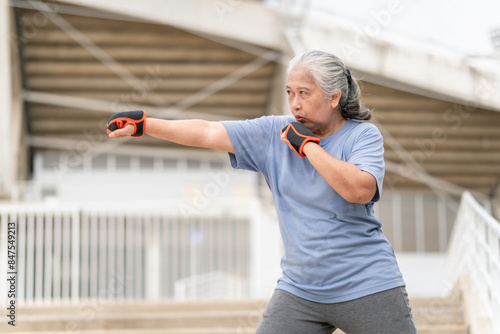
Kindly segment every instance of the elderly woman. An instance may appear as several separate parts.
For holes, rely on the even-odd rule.
[[[416,333],[404,281],[400,272],[391,246],[382,233],[381,222],[374,214],[373,204],[379,200],[384,176],[383,140],[376,126],[360,121],[370,119],[370,112],[361,104],[359,86],[341,60],[327,52],[311,51],[295,57],[290,62],[286,91],[292,116],[270,116],[244,121],[210,122],[199,120],[172,121],[148,118],[141,111],[119,113],[111,117],[108,126],[109,137],[140,136],[146,133],[152,136],[186,145],[216,149],[229,152],[231,167],[259,172],[263,174],[272,192],[285,249],[281,263],[283,274],[267,307],[257,333],[261,334],[300,333],[332,333],[338,328],[349,334],[388,333],[400,334]]]

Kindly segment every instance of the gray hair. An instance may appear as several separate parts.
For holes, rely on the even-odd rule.
[[[361,100],[361,91],[356,79],[351,76],[350,72],[339,58],[331,54],[320,51],[309,51],[291,58],[288,69],[288,75],[294,69],[300,67],[304,69],[313,79],[316,84],[322,91],[328,100],[339,90],[341,91],[341,96],[339,104],[341,114],[345,119],[368,120],[372,117],[370,109],[365,108]]]

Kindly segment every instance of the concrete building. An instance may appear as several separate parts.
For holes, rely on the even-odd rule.
[[[446,259],[462,193],[468,192],[492,214],[499,210],[500,128],[499,59],[478,61],[399,38],[376,33],[388,18],[402,9],[389,4],[361,30],[352,29],[348,24],[308,15],[307,1],[121,1],[115,0],[1,1],[1,99],[2,109],[0,194],[6,203],[2,207],[2,244],[6,241],[7,221],[18,222],[19,240],[27,240],[17,257],[23,270],[19,304],[30,305],[85,301],[94,298],[109,300],[146,300],[224,298],[268,298],[280,273],[281,244],[270,197],[264,181],[256,174],[230,171],[227,156],[219,152],[187,148],[150,137],[120,141],[107,139],[105,128],[107,118],[117,111],[145,109],[149,116],[171,119],[198,118],[210,120],[247,119],[264,115],[289,113],[284,91],[286,61],[296,52],[318,48],[338,55],[361,81],[365,105],[373,109],[373,122],[380,128],[385,140],[386,175],[382,199],[375,210],[384,223],[383,231],[395,249],[411,295],[419,297],[441,296],[450,289],[445,280]],[[489,250],[495,255],[491,278],[500,275],[498,244]],[[490,291],[492,310],[498,310],[500,300],[498,288]],[[494,228],[485,233],[493,245],[500,235]]]

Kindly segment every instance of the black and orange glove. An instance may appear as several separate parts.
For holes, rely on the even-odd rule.
[[[320,139],[315,136],[309,129],[302,124],[298,122],[291,122],[286,127],[281,130],[281,134],[285,133],[286,137],[292,146],[295,152],[301,157],[305,157],[305,154],[303,154],[303,148],[306,143],[310,141],[316,142],[318,144],[320,143]]]
[[[107,128],[107,133],[108,135],[115,130],[124,128],[128,125],[134,125],[134,133],[130,136],[136,137],[140,137],[144,135],[145,130],[145,126],[146,112],[141,110],[137,110],[135,111],[126,111],[117,113],[113,115],[108,119]]]

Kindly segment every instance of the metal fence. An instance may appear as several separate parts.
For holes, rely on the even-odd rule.
[[[208,284],[219,292],[218,298],[233,297],[227,286],[228,279],[238,289],[238,297],[248,298],[250,293],[248,283],[250,268],[251,217],[246,211],[238,215],[238,210],[224,211],[215,214],[205,213],[201,216],[195,215],[180,215],[161,209],[154,210],[123,208],[87,208],[77,207],[55,208],[45,205],[9,205],[0,207],[0,235],[2,275],[16,276],[16,300],[19,305],[73,303],[99,299],[110,301],[117,300],[148,300],[173,299],[177,295],[183,298],[195,296],[196,287],[184,283],[192,277],[203,277],[203,284]],[[8,291],[8,286],[4,286],[6,279],[2,277],[1,292]]]
[[[0,305],[4,304],[7,298],[9,272],[16,274],[16,298],[18,305],[79,303],[98,299],[108,301],[231,298],[265,298],[279,276],[279,259],[283,251],[276,219],[268,214],[269,208],[256,198],[215,202],[198,212],[185,211],[174,199],[165,200],[170,206],[154,203],[124,206],[111,203],[65,204],[0,204]],[[377,213],[383,221],[384,232],[397,251],[416,253],[429,252],[445,252],[456,212],[453,199],[438,200],[434,194],[413,192],[385,192],[383,201],[377,205]],[[496,240],[475,241],[476,248],[488,244],[477,256],[486,256],[484,252],[497,253],[497,257],[486,263],[488,270],[497,270],[494,280],[500,282],[498,270],[498,236]],[[481,222],[475,222],[473,227],[464,227],[463,217],[458,217],[459,229],[472,229],[475,235],[491,238]],[[13,256],[9,251],[10,244],[15,245]],[[481,264],[483,260],[470,260]],[[11,270],[10,262],[16,263]]]
[[[493,333],[500,333],[500,223],[496,220],[468,193],[463,194],[448,252],[447,269],[447,279],[450,286],[454,286],[461,277],[465,275],[470,277],[473,289],[479,297],[481,305],[474,305],[473,310],[480,317],[489,318],[493,326]]]

